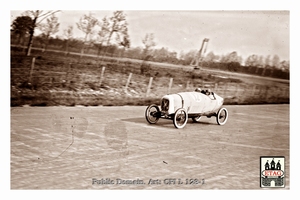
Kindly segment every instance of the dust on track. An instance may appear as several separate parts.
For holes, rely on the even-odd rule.
[[[225,106],[229,112],[229,118],[225,126],[217,125],[215,118],[204,118],[198,123],[194,123],[190,119],[184,129],[175,129],[171,121],[160,119],[157,124],[151,125],[146,122],[144,116],[145,106],[103,107],[18,107],[11,108],[11,189],[260,189],[259,170],[260,156],[285,156],[286,182],[285,189],[289,189],[289,166],[290,158],[289,151],[290,147],[289,120],[289,105],[245,105],[243,106]],[[103,179],[143,180],[145,184],[92,184],[92,178],[99,180]],[[173,178],[182,180],[184,184],[165,184],[164,181]],[[198,179],[200,184],[185,184],[186,179]],[[161,184],[148,184],[150,179],[155,180],[159,179]],[[205,179],[205,184],[201,184],[201,179]]]

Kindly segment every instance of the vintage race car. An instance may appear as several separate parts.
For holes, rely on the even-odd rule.
[[[161,104],[159,109],[159,106],[153,104],[148,106],[145,112],[145,116],[147,121],[151,124],[155,124],[160,118],[169,119],[173,120],[173,123],[176,128],[182,128],[187,124],[188,118],[192,118],[193,122],[198,122],[202,116],[210,117],[215,116],[216,120],[219,125],[223,125],[227,122],[228,118],[228,111],[226,108],[222,107],[224,99],[215,93],[208,90],[206,91],[199,89],[195,91],[191,92],[184,92],[175,94],[171,94],[163,96],[161,100]]]

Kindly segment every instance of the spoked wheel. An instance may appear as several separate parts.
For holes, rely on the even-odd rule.
[[[216,118],[217,122],[219,125],[223,125],[227,122],[228,116],[228,110],[225,108],[221,108],[218,112]]]
[[[182,128],[186,125],[188,118],[187,112],[182,108],[179,108],[175,113],[173,121],[174,126],[177,128]]]
[[[160,116],[159,115],[159,107],[155,105],[152,105],[148,106],[145,112],[145,116],[147,121],[151,124],[155,124],[158,120]]]
[[[201,118],[201,116],[196,116],[198,117],[192,117],[192,120],[195,122],[199,122]]]

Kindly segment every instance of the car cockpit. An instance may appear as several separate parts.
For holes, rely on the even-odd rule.
[[[199,92],[208,96],[209,97],[211,98],[209,99],[216,100],[215,95],[214,97],[214,93],[213,91],[212,93],[210,89],[202,90],[200,89],[202,88],[198,88],[194,91]]]

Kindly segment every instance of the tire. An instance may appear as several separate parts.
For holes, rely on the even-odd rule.
[[[184,127],[186,124],[188,120],[188,115],[186,111],[184,110],[186,109],[180,108],[177,110],[176,111],[173,119],[173,123],[175,127],[179,129]]]
[[[199,122],[201,118],[201,116],[196,116],[198,117],[192,117],[192,120],[195,122]]]
[[[219,125],[223,125],[227,122],[228,118],[228,110],[225,108],[221,108],[218,112],[216,118],[217,122]]]
[[[157,115],[156,115],[159,111],[159,107],[155,105],[151,105],[149,106],[148,106],[145,112],[145,117],[148,122],[148,123],[153,124],[154,124],[158,121],[160,117]]]

